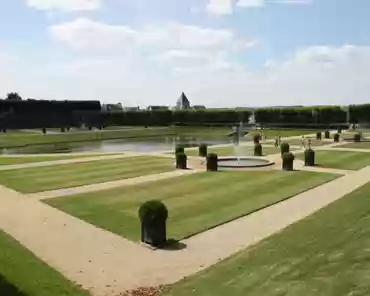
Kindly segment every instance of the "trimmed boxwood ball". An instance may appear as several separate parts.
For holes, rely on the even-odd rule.
[[[47,130],[46,132],[46,128],[42,128],[42,133],[45,134],[46,134]]]
[[[291,152],[285,152],[282,156],[282,169],[286,171],[293,171],[293,165],[295,157],[294,156]]]
[[[255,134],[253,137],[253,140],[255,144],[259,143],[260,141],[260,135],[259,134]]]
[[[185,151],[183,146],[176,146],[175,149],[175,154],[182,153],[186,152]]]
[[[317,132],[316,134],[316,138],[317,140],[321,140],[322,138],[322,133],[321,132]]]
[[[342,128],[340,127],[337,129],[337,133],[340,134],[342,133]]]
[[[354,135],[354,142],[361,142],[361,134],[358,133]]]
[[[199,156],[201,157],[205,157],[207,156],[207,152],[208,148],[206,144],[200,144],[198,148],[199,150]]]
[[[256,143],[254,146],[254,156],[262,156],[262,145],[260,143]]]
[[[183,170],[187,169],[187,157],[185,153],[177,153],[176,156],[176,168],[179,169],[183,169]]]
[[[324,135],[325,137],[325,139],[330,139],[330,131],[325,131]]]
[[[207,165],[207,171],[218,171],[218,155],[214,153],[209,153],[207,156],[206,167]]]
[[[160,201],[156,200],[152,200],[144,203],[140,206],[139,212],[139,216],[141,223],[141,241],[148,244],[156,247],[160,247],[166,244],[167,239],[166,234],[166,223],[168,216],[168,211],[165,205]]]
[[[280,147],[281,153],[282,156],[283,154],[290,151],[290,145],[287,143],[282,143]]]
[[[311,149],[306,149],[304,154],[305,158],[305,166],[315,166],[315,151]]]
[[[337,132],[334,136],[334,142],[339,142],[340,136]]]

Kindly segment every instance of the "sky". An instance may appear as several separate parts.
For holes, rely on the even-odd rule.
[[[181,92],[185,92],[193,105],[205,105],[209,107],[240,107],[245,106],[350,104],[370,102],[370,0],[89,0],[0,0],[0,97],[5,97],[8,92],[17,92],[25,98],[68,100],[99,100],[103,103],[121,103],[125,106],[174,105]]]

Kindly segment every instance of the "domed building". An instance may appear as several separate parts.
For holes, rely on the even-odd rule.
[[[177,100],[176,105],[176,109],[181,110],[186,110],[191,108],[190,102],[184,93],[183,91],[179,99]]]

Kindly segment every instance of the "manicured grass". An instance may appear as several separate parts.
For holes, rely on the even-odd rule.
[[[236,155],[249,156],[253,156],[254,154],[254,150],[253,146],[243,146],[236,148],[237,152],[235,152],[234,147],[230,146],[228,147],[208,147],[208,153],[213,152],[211,153],[216,153],[220,156],[232,156]],[[263,149],[263,154],[266,155],[272,154],[276,154],[280,153],[280,148],[270,147],[265,147],[262,143]],[[185,149],[186,151],[185,153],[189,156],[198,156],[198,149]],[[295,149],[290,149],[293,150]]]
[[[356,152],[328,150],[326,151],[316,151],[316,164],[321,167],[340,169],[349,170],[357,170],[369,165],[370,165],[370,153],[364,152]],[[304,154],[299,154],[296,156],[300,159],[304,160]]]
[[[258,171],[254,172],[232,172],[202,173],[132,186],[74,196],[69,196],[46,200],[45,202],[59,209],[88,222],[115,233],[133,240],[140,240],[140,224],[138,216],[138,210],[140,205],[147,200],[156,199],[162,200],[169,209],[168,234],[169,238],[182,239],[223,223],[248,214],[256,210],[285,199],[337,177],[333,175],[309,172],[299,172],[289,173],[278,171]]]
[[[18,157],[4,156],[0,156],[0,165],[4,165],[23,164],[27,163],[44,162],[62,160],[75,159],[86,158],[100,156],[104,156],[104,154],[94,154],[86,155],[88,154],[83,154],[81,155],[72,155],[40,156],[36,156]],[[110,155],[112,154],[107,154]]]
[[[0,230],[0,295],[5,296],[88,296],[90,294],[80,289],[75,285],[67,280],[59,273],[47,265],[37,258],[29,251],[8,235]]]
[[[370,149],[370,141],[366,141],[368,142],[359,142],[357,143],[353,142],[344,144],[345,145],[336,146],[333,148],[346,148],[363,149]]]
[[[175,285],[161,295],[166,296],[203,296],[207,295],[218,296],[230,295],[235,296],[259,296],[263,295],[274,296],[346,296],[350,295],[363,296],[369,296],[370,282],[369,278],[370,270],[370,215],[369,206],[370,184],[368,184],[313,215],[291,226],[279,233],[265,240],[253,247],[245,250],[218,264]]]
[[[267,129],[265,130],[261,130],[253,131],[252,134],[258,134],[261,132],[266,135],[267,138],[269,139],[279,136],[283,137],[287,137],[300,136],[310,134],[316,134],[317,131],[313,130],[307,130],[291,129],[293,130],[285,129]]]
[[[37,192],[78,186],[116,180],[129,178],[158,173],[174,170],[173,159],[145,156],[141,157],[135,157],[107,160],[100,160],[87,162],[40,167],[11,170],[0,171],[0,183],[15,190],[26,193]]]

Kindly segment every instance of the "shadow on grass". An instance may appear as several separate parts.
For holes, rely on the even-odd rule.
[[[180,241],[173,239],[168,239],[166,245],[160,249],[167,251],[176,251],[184,249],[188,246]]]
[[[28,296],[28,295],[21,291],[0,274],[0,295],[5,296]]]

